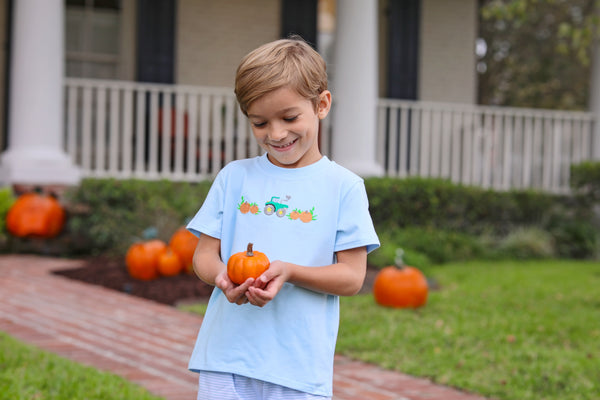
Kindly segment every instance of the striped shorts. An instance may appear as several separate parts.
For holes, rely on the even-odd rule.
[[[201,371],[199,375],[199,387],[197,400],[331,400],[331,397],[321,396],[314,395],[271,383],[228,373]]]

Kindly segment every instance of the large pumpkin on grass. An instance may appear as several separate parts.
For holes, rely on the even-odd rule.
[[[417,308],[425,305],[428,297],[428,284],[426,279],[422,272],[416,268],[403,265],[401,249],[395,262],[397,266],[388,266],[383,268],[376,276],[373,287],[373,294],[376,302],[381,305],[390,307],[401,308]]]
[[[33,192],[20,195],[8,211],[6,218],[6,229],[13,235],[19,237],[28,237],[51,238],[57,236],[62,230],[64,226],[66,217],[64,209],[56,198],[50,195],[46,195],[39,193]]]
[[[160,256],[167,251],[167,247],[166,243],[158,239],[153,239],[142,242],[133,243],[128,250],[125,258],[127,271],[131,277],[141,280],[151,280],[157,278],[159,275],[158,265]]]
[[[173,251],[174,253],[178,255],[183,265],[184,270],[190,273],[193,272],[193,256],[199,239],[185,228],[181,227],[170,237],[169,246]]]
[[[237,284],[241,284],[251,277],[256,279],[265,271],[269,268],[270,264],[268,257],[264,253],[253,250],[253,244],[249,243],[246,251],[233,254],[229,259],[227,263],[227,272],[230,279]]]

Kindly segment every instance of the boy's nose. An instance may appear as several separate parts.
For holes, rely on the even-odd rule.
[[[273,125],[269,132],[269,138],[274,141],[278,141],[285,138],[287,135],[287,131],[284,126],[280,125]]]

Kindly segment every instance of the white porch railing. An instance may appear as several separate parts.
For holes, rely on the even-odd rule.
[[[66,127],[65,148],[75,164],[81,167],[83,176],[198,181],[211,177],[228,162],[237,158],[250,157],[259,154],[260,148],[254,142],[245,116],[240,112],[231,89],[138,83],[134,82],[93,80],[66,78]]]
[[[379,103],[378,158],[384,166],[387,176],[418,176],[450,178],[454,182],[503,190],[515,188],[532,188],[555,192],[565,192],[569,190],[570,165],[600,156],[593,151],[598,148],[600,138],[593,138],[593,114],[585,112],[569,112],[532,109],[401,101],[382,99]]]
[[[66,78],[65,149],[85,177],[104,177],[198,181],[212,177],[230,160],[258,155],[261,151],[254,141],[247,120],[239,110],[232,89]],[[461,183],[499,189],[534,188],[557,192],[568,191],[570,164],[594,158],[593,148],[598,146],[592,135],[593,118],[591,113],[567,112],[389,100],[379,100],[378,142],[378,159],[389,176],[416,176],[443,177]],[[321,151],[329,155],[329,128],[322,126]]]

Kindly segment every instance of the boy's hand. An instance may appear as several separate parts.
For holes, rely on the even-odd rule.
[[[247,301],[256,306],[262,307],[275,298],[277,294],[281,289],[288,278],[287,264],[278,260],[277,261],[271,262],[269,268],[249,286],[245,294]],[[248,283],[247,280],[244,284]]]
[[[218,274],[215,279],[215,286],[221,289],[225,295],[229,302],[234,303],[240,305],[248,303],[249,299],[247,298],[246,294],[250,286],[255,283],[253,278],[248,278],[245,282],[240,285],[236,285],[229,277],[226,270]]]

